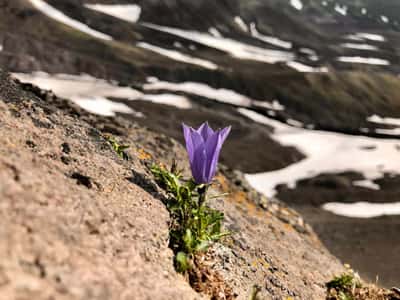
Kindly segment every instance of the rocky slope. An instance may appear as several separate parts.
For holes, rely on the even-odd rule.
[[[151,157],[156,161],[168,163],[173,156],[186,167],[186,157],[181,146],[171,139],[120,119],[93,117],[67,101],[32,87],[16,83],[2,71],[0,85],[0,138],[1,167],[0,171],[1,221],[0,240],[1,299],[146,299],[197,299],[201,298],[173,268],[172,253],[168,247],[168,214],[160,199],[158,189],[146,167],[146,163]],[[342,265],[326,251],[312,231],[297,214],[279,202],[272,202],[260,196],[236,179],[236,184],[220,173],[218,188],[232,193],[226,200],[219,199],[213,205],[222,209],[226,215],[225,226],[234,232],[232,237],[214,247],[210,253],[210,262],[239,299],[246,299],[254,283],[260,286],[262,299],[324,299],[324,283],[335,273],[342,272]],[[108,133],[130,145],[128,162],[119,158],[102,136]],[[226,169],[228,177],[239,177]]]

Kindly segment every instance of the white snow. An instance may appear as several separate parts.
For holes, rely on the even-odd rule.
[[[271,103],[264,101],[254,100],[244,95],[238,93],[234,91],[226,89],[217,89],[203,83],[193,82],[176,83],[161,81],[144,84],[143,87],[144,90],[157,90],[178,91],[211,99],[215,100],[219,102],[227,103],[239,106],[249,107],[254,104],[260,106],[259,104],[262,103],[265,108],[276,110],[281,110],[284,108],[276,101]]]
[[[103,4],[85,4],[86,7],[90,9],[98,11],[102,13],[107,14],[120,19],[128,22],[135,23],[139,20],[141,12],[141,7],[137,5],[133,4],[128,4],[124,5],[118,4],[109,4],[111,5]]]
[[[317,55],[315,51],[316,50],[314,50],[307,48],[300,48],[299,50],[300,52],[311,56],[313,55]]]
[[[328,68],[326,67],[313,67],[303,64],[299,62],[293,61],[291,61],[286,63],[288,66],[300,72],[309,73],[323,73],[328,72]]]
[[[343,5],[343,6],[339,4],[335,4],[335,8],[334,6],[335,11],[345,16],[346,14],[347,16],[347,10],[348,10],[347,6]]]
[[[263,35],[260,33],[258,31],[254,22],[253,22],[251,23],[250,24],[250,32],[253,37],[272,45],[287,49],[291,49],[292,47],[292,43],[287,41],[284,41],[278,38],[270,36]]]
[[[346,63],[357,63],[362,64],[381,65],[390,65],[390,63],[388,60],[377,58],[354,56],[356,57],[350,57],[342,56],[337,59],[338,61]]]
[[[373,180],[358,180],[353,182],[353,186],[362,187],[369,189],[376,190],[380,190],[380,186],[372,181]]]
[[[183,96],[178,95],[174,94],[146,94],[141,97],[141,99],[149,101],[155,103],[167,105],[174,106],[181,109],[188,109],[192,108],[192,105],[189,99]]]
[[[159,81],[159,80],[158,78],[153,76],[150,76],[146,78],[146,81],[149,83],[154,83]]]
[[[357,33],[356,35],[359,37],[369,40],[373,41],[382,42],[386,41],[385,37],[381,35],[377,34],[365,33]]]
[[[254,106],[262,107],[268,109],[272,109],[278,111],[284,110],[286,108],[276,99],[271,102],[261,101],[256,100],[252,100],[251,104]],[[275,116],[277,114],[273,111],[268,111],[268,114]]]
[[[357,218],[371,218],[390,215],[400,215],[400,202],[388,203],[370,203],[366,202],[346,203],[334,203],[327,203],[322,206],[323,209],[331,212],[337,215],[348,217]]]
[[[269,63],[274,63],[283,61],[286,62],[294,59],[294,56],[291,52],[274,50],[253,46],[228,38],[220,38],[210,35],[212,34],[198,32],[151,24],[147,23],[143,23],[143,25],[156,30],[170,34],[208,46],[225,52],[237,58],[264,62]]]
[[[343,42],[342,47],[354,49],[363,50],[377,51],[379,48],[373,45],[366,44],[350,43],[344,43]]]
[[[121,103],[111,101],[106,98],[117,98],[129,100],[143,100],[170,105],[180,108],[188,108],[191,103],[176,95],[175,99],[172,95],[146,95],[141,92],[129,87],[120,87],[115,83],[106,81],[102,79],[98,79],[88,75],[76,75],[60,74],[52,75],[40,72],[30,74],[24,73],[13,73],[12,75],[23,82],[28,82],[38,86],[43,89],[51,90],[57,95],[63,98],[69,99],[86,109],[94,113],[97,108],[97,113],[105,115],[113,115],[116,111],[128,113],[128,107]],[[137,115],[137,112],[131,111],[133,114]],[[176,100],[175,103],[172,99]]]
[[[135,111],[125,104],[111,101],[103,97],[95,97],[91,98],[81,97],[75,97],[71,99],[81,107],[86,110],[94,114],[105,116],[114,116],[117,112],[121,113],[132,114],[138,117],[145,117],[142,113]]]
[[[292,126],[301,128],[305,126],[304,125],[303,123],[293,119],[287,119],[286,122],[290,125]]]
[[[389,18],[383,15],[380,16],[381,20],[385,23],[388,23],[389,22]]]
[[[35,8],[42,12],[42,13],[55,20],[73,28],[99,39],[108,40],[112,40],[111,36],[105,34],[90,28],[90,27],[85,24],[75,20],[69,17],[60,11],[51,6],[42,0],[29,0]]]
[[[236,16],[234,19],[235,22],[243,31],[248,32],[249,30],[249,29],[247,25],[240,16]]]
[[[173,43],[174,48],[175,47],[178,48],[182,48],[183,46],[180,42],[176,41]]]
[[[214,70],[218,68],[219,67],[215,64],[206,60],[195,58],[191,56],[178,52],[178,51],[161,48],[147,43],[141,42],[140,42],[136,44],[137,46],[157,53],[170,58],[177,61],[183,62],[200,66],[209,69]]]
[[[299,51],[301,53],[308,55],[308,59],[312,61],[318,61],[319,59],[318,55],[317,55],[316,51],[308,48],[300,48]]]
[[[375,114],[367,118],[367,121],[370,122],[380,124],[391,125],[395,125],[400,126],[400,118],[393,118],[385,117],[381,117]]]
[[[383,36],[378,34],[364,33],[354,33],[356,34],[351,34],[346,36],[346,38],[353,40],[361,41],[368,40],[378,42],[385,42],[386,40],[387,39]]]
[[[303,6],[303,2],[302,4],[301,0],[290,0],[290,4],[296,9],[298,10],[302,10]]]
[[[338,133],[312,130],[301,128],[293,127],[271,119],[248,109],[240,108],[237,110],[245,116],[259,123],[268,125],[274,128],[274,133],[270,136],[282,145],[295,147],[304,154],[306,158],[285,168],[274,171],[255,174],[248,174],[246,177],[251,185],[259,191],[270,197],[276,194],[276,187],[281,184],[286,184],[290,187],[295,187],[298,180],[310,178],[322,173],[339,173],[349,171],[354,171],[363,174],[364,178],[368,180],[374,180],[380,178],[386,173],[400,174],[400,161],[398,148],[400,144],[400,140],[390,139],[382,139],[359,136],[355,136]],[[371,149],[371,144],[376,147]]]
[[[366,8],[362,8],[361,11],[362,14],[365,15],[367,14],[367,9]]]
[[[38,86],[43,89],[52,90],[57,95],[64,98],[70,99],[78,96],[91,98],[94,97],[106,97],[121,98],[130,100],[134,100],[142,96],[142,93],[129,87],[120,87],[115,84],[102,79],[98,79],[86,74],[82,75],[76,75],[60,74],[52,75],[41,72],[36,72],[31,74],[25,73],[13,73],[13,76],[24,82],[28,82]]]
[[[390,135],[396,136],[400,136],[400,128],[396,128],[392,129],[375,129],[375,132],[379,134]]]
[[[222,37],[221,33],[215,28],[214,27],[210,27],[208,31],[209,33],[215,37],[220,38]]]

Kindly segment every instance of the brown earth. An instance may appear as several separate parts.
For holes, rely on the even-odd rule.
[[[0,80],[0,221],[0,299],[197,299],[201,298],[173,268],[173,255],[168,246],[168,213],[161,201],[161,194],[145,166],[150,157],[159,162],[169,163],[174,155],[180,162],[185,160],[184,150],[176,141],[120,119],[100,118],[88,115],[67,101],[26,85],[22,86],[1,73]],[[254,284],[261,286],[260,299],[323,299],[325,295],[325,282],[344,269],[339,261],[329,254],[299,215],[279,202],[269,201],[250,189],[242,179],[240,172],[234,172],[225,168],[223,174],[219,175],[217,189],[231,192],[231,196],[210,203],[226,213],[225,226],[234,232],[231,237],[214,246],[207,255],[207,262],[232,290],[237,299],[247,299]],[[128,153],[131,159],[126,162],[117,156],[103,137],[106,132],[131,145]]]
[[[400,263],[398,259],[400,248],[400,238],[398,233],[400,228],[400,220],[398,216],[385,216],[374,218],[349,218],[335,215],[320,208],[323,203],[336,202],[351,203],[365,201],[373,203],[389,203],[398,201],[399,176],[389,175],[375,181],[382,189],[374,190],[353,186],[352,181],[365,179],[361,174],[348,172],[340,174],[322,174],[313,178],[299,181],[295,190],[282,186],[279,190],[278,197],[283,201],[301,213],[305,219],[313,228],[326,247],[337,257],[349,264],[362,275],[364,279],[374,283],[378,280],[379,285],[389,288],[400,285]]]

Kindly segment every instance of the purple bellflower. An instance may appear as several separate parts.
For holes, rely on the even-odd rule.
[[[231,126],[214,131],[206,122],[201,125],[197,130],[183,124],[183,128],[187,151],[189,158],[192,174],[194,179],[197,184],[209,184],[215,175],[220,152],[223,144],[231,129]]]

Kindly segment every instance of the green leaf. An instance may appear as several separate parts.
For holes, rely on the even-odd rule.
[[[183,238],[186,248],[190,253],[193,248],[192,246],[194,243],[194,239],[192,233],[193,232],[189,229],[186,229],[185,236]]]
[[[197,245],[195,250],[199,252],[202,252],[207,250],[210,246],[210,242],[208,241],[202,241],[201,243]]]
[[[187,253],[182,252],[178,252],[175,258],[177,267],[177,270],[180,272],[184,272],[190,269],[190,263],[186,254]]]

